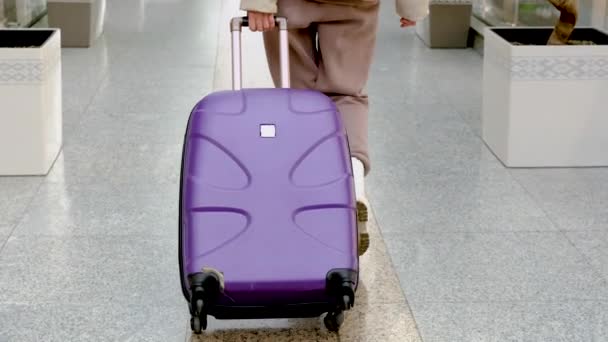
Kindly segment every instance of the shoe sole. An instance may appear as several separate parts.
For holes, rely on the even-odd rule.
[[[358,229],[359,242],[358,247],[359,256],[362,256],[369,249],[370,243],[369,233],[367,231],[366,226],[365,229]],[[366,205],[361,202],[357,202],[357,214],[358,228],[367,224],[368,220],[368,209]],[[362,233],[361,230],[365,230]]]

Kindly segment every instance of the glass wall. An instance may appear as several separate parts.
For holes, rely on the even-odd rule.
[[[0,0],[0,25],[11,27],[29,27],[36,23],[39,19],[45,15],[47,10],[47,5],[46,0]]]
[[[489,26],[553,26],[559,17],[559,12],[546,0],[473,0],[473,10],[474,16]],[[577,25],[582,26],[589,26],[598,24],[594,18],[593,13],[597,13],[606,10],[606,0],[579,0],[579,20]],[[603,22],[598,26],[604,26]]]
[[[608,5],[603,6],[605,7],[605,15],[603,21],[603,22],[605,29],[608,29]]]
[[[0,0],[0,27],[4,27],[5,25],[4,0]]]

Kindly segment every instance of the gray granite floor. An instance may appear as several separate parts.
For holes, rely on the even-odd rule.
[[[415,36],[402,33],[389,19],[382,26],[370,88],[373,105],[371,117],[371,138],[375,170],[368,182],[373,206],[391,258],[424,341],[608,341],[608,275],[606,266],[608,262],[608,169],[505,169],[485,146],[480,137],[482,57],[471,50],[428,50]],[[392,6],[384,6],[384,18],[391,19]]]
[[[181,141],[188,114],[195,101],[214,90],[230,86],[228,18],[238,14],[238,0],[206,0],[144,1],[108,0],[106,33],[92,49],[63,49],[65,149],[48,177],[0,177],[0,341],[396,341],[607,341],[608,337],[608,169],[514,170],[504,168],[480,140],[482,58],[472,50],[428,50],[410,29],[400,30],[392,1],[384,1],[377,51],[369,86],[371,98],[370,135],[374,166],[368,185],[374,213],[371,228],[372,248],[362,261],[362,284],[356,310],[351,312],[339,337],[326,331],[319,320],[210,321],[210,331],[202,337],[190,336],[187,309],[178,285],[176,216]],[[259,37],[245,32],[245,86],[269,85]]]

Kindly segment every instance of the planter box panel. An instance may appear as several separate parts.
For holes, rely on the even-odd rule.
[[[529,29],[490,29],[486,31],[484,52],[483,119],[483,139],[505,165],[512,167],[565,167],[604,166],[608,165],[608,95],[608,45],[586,46],[515,46],[503,38],[518,40],[522,37],[533,37],[527,42],[546,40],[551,32],[551,28]],[[608,41],[608,36],[594,29],[579,29],[572,38],[584,40]]]
[[[483,84],[492,84],[493,88],[489,91],[484,87],[482,100],[483,116],[484,114],[483,126],[486,142],[494,149],[496,154],[500,156],[508,156],[508,152],[507,144],[510,124],[508,115],[509,109],[509,103],[511,87],[508,81],[509,75],[509,71],[491,62],[486,58],[484,62],[484,72],[483,77],[484,79]]]
[[[510,122],[511,128],[509,137],[511,153],[510,163],[514,166],[577,167],[584,166],[599,166],[608,165],[608,109],[604,98],[608,92],[606,82],[594,81],[581,85],[579,81],[571,81],[547,82],[540,81],[536,82],[521,82],[511,88],[511,113],[522,113],[522,115],[513,115]]]
[[[46,175],[61,149],[62,141],[61,56],[59,31],[39,30],[9,30],[0,30],[0,37],[9,37],[20,46],[19,37],[26,37],[22,43],[32,43],[26,39],[43,35],[49,38],[46,42],[40,43],[39,47],[27,48],[0,48],[0,175]]]

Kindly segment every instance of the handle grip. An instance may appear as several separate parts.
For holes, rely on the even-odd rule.
[[[240,90],[242,87],[242,65],[241,42],[241,37],[242,27],[249,26],[249,19],[246,17],[236,17],[232,19],[230,24],[231,28],[232,42],[232,78],[233,90]],[[290,88],[289,50],[288,42],[287,19],[282,17],[275,17],[275,23],[279,30],[280,50],[280,60],[281,88]]]
[[[244,16],[244,17],[233,18],[232,26],[232,30],[240,30],[240,28],[245,27],[249,27],[249,20],[248,16]],[[286,18],[274,16],[275,24],[280,30],[286,30],[287,28],[287,22]]]

